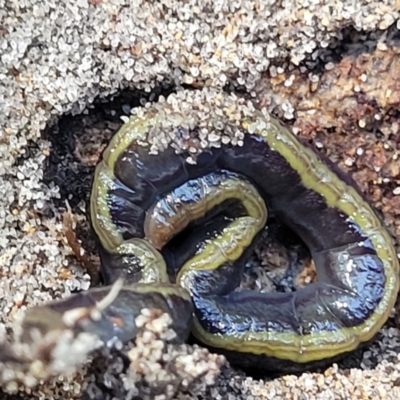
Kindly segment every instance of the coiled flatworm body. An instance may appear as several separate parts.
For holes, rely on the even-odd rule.
[[[242,361],[260,359],[262,365],[271,364],[270,370],[313,365],[350,352],[373,337],[386,321],[393,306],[398,292],[398,261],[391,239],[376,214],[362,196],[351,178],[299,141],[291,132],[277,121],[236,97],[211,91],[198,92],[184,92],[146,108],[139,109],[112,139],[96,169],[91,198],[91,222],[99,244],[104,279],[109,284],[122,275],[127,283],[147,282],[159,296],[173,292],[178,299],[183,287],[190,293],[194,308],[193,333],[201,341],[210,346],[239,354]],[[269,210],[304,241],[311,253],[317,272],[317,281],[297,291],[288,293],[256,293],[249,290],[236,291],[253,241],[265,225]],[[194,233],[177,248],[172,260],[164,256],[163,249],[170,240],[189,227]],[[220,210],[225,210],[225,218],[217,218]],[[175,273],[175,286],[168,283]],[[196,101],[186,101],[191,96],[197,96]]]

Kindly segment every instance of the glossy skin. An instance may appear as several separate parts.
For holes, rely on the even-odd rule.
[[[389,236],[374,212],[361,196],[350,178],[330,166],[308,147],[304,146],[286,129],[273,120],[261,129],[252,129],[244,135],[243,146],[223,145],[219,148],[211,148],[199,155],[195,165],[186,162],[186,154],[179,154],[171,147],[152,156],[147,146],[139,144],[137,139],[146,129],[147,120],[136,118],[124,126],[112,140],[96,170],[91,199],[91,215],[93,228],[97,236],[102,260],[102,272],[107,284],[122,276],[128,282],[159,282],[160,294],[168,280],[166,264],[160,251],[171,238],[195,219],[203,217],[209,209],[206,202],[217,203],[234,198],[244,204],[254,197],[257,190],[269,209],[301,238],[309,248],[316,266],[318,281],[300,290],[290,293],[256,293],[249,291],[235,292],[252,241],[265,223],[266,213],[260,200],[252,209],[244,206],[248,214],[232,220],[219,234],[202,239],[198,250],[180,258],[181,268],[175,283],[191,292],[195,311],[192,331],[197,338],[209,346],[262,359],[261,369],[289,370],[316,365],[356,349],[361,343],[369,341],[379,330],[387,319],[398,292],[398,261]],[[230,173],[246,177],[249,193],[234,189],[224,197],[224,192],[219,193],[220,199],[215,202],[216,195],[203,188],[225,182]],[[241,122],[245,131],[255,122],[251,119]],[[195,213],[188,211],[196,202],[200,205]],[[253,118],[260,120],[262,116],[258,114]],[[166,230],[161,232],[160,221]]]
[[[123,287],[113,296],[111,304],[104,309],[99,308],[99,304],[109,295],[113,288],[108,287],[96,288],[77,294],[66,299],[29,309],[23,321],[23,331],[22,342],[30,343],[31,329],[36,329],[43,334],[56,330],[66,330],[65,316],[68,311],[81,311],[80,317],[72,326],[75,331],[95,334],[106,343],[114,338],[120,339],[123,343],[137,336],[138,330],[135,320],[140,314],[143,308],[155,308],[170,314],[173,323],[172,327],[176,333],[178,343],[189,335],[192,313],[192,307],[190,298],[184,290],[172,285],[165,285],[161,293],[159,285],[145,284],[146,285],[136,284],[135,287]],[[94,309],[98,312],[95,318],[90,315]],[[169,304],[175,304],[172,309]]]

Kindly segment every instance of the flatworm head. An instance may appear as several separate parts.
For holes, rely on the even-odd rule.
[[[160,292],[163,283],[168,281],[167,267],[161,251],[164,245],[190,223],[203,217],[215,206],[233,199],[241,204],[244,215],[233,219],[216,235],[202,239],[196,251],[190,253],[182,249],[181,266],[176,283],[190,292],[195,309],[193,332],[198,339],[211,347],[263,357],[266,363],[277,359],[300,365],[333,358],[353,350],[373,337],[385,323],[396,300],[399,284],[399,265],[391,239],[376,214],[360,194],[352,180],[329,165],[309,147],[304,145],[286,128],[262,111],[256,110],[252,105],[231,95],[206,90],[201,92],[181,92],[146,108],[137,109],[132,117],[112,139],[97,167],[91,198],[91,215],[93,228],[98,238],[102,260],[103,274],[109,282],[121,275],[132,282],[160,282]],[[248,291],[235,292],[248,251],[266,219],[266,207],[303,240],[311,252],[317,270],[317,281],[298,291],[289,293],[256,293]]]

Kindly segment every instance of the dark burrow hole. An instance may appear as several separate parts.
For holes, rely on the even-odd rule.
[[[131,108],[142,105],[144,100],[151,100],[156,101],[160,95],[167,96],[174,91],[174,87],[168,83],[149,93],[130,90],[125,90],[118,94],[106,99],[98,99],[84,113],[75,116],[65,115],[55,124],[47,128],[43,137],[51,142],[51,153],[46,162],[44,177],[44,183],[49,184],[53,182],[60,187],[61,199],[55,201],[55,205],[61,210],[65,210],[65,199],[70,203],[73,213],[84,216],[81,205],[88,202],[93,172],[99,155],[112,136],[124,124],[120,116],[128,116]],[[268,227],[268,233],[275,243],[289,248],[290,257],[305,260],[309,258],[308,251],[298,238],[271,217]],[[84,249],[95,254],[96,250],[92,238],[87,218],[82,218],[76,230],[77,236],[81,241]],[[364,350],[360,350],[339,361],[339,366],[343,368],[359,368]],[[253,369],[245,369],[246,374],[256,378],[263,377]],[[255,265],[260,262],[256,255],[249,261]],[[172,243],[172,247],[178,244],[179,237]],[[99,383],[102,377],[99,371]],[[249,274],[253,272],[250,267]],[[191,338],[191,343],[196,342]]]
[[[130,115],[130,109],[140,106],[149,101],[157,101],[160,95],[167,96],[175,90],[172,83],[166,82],[149,93],[143,91],[126,89],[115,95],[105,98],[97,98],[92,105],[79,115],[66,114],[59,119],[57,123],[49,127],[44,131],[43,138],[51,142],[51,153],[46,161],[45,172],[43,180],[47,185],[53,182],[60,187],[61,199],[59,205],[67,198],[74,212],[79,203],[88,199],[93,171],[100,154],[112,136],[123,124],[121,117]]]
[[[299,65],[307,68],[307,70],[317,74],[323,73],[325,65],[331,62],[336,64],[340,62],[344,57],[349,56],[355,57],[361,54],[372,53],[376,50],[378,44],[384,37],[384,42],[389,46],[400,46],[400,32],[397,28],[397,24],[393,23],[390,27],[384,30],[371,30],[373,31],[358,30],[353,26],[346,27],[339,32],[336,39],[331,41],[325,48],[317,48],[318,56],[315,51],[311,54]]]
[[[325,67],[328,63],[339,64],[344,57],[350,56],[355,58],[362,54],[370,54],[375,51],[379,43],[384,43],[388,46],[400,47],[400,31],[397,27],[397,23],[393,23],[387,30],[358,30],[352,26],[347,26],[337,33],[336,38],[331,38],[330,42],[323,48],[319,42],[316,47],[312,52],[305,55],[305,59],[300,62],[298,66],[292,64],[289,57],[283,58],[274,58],[274,65],[280,66],[286,71],[298,70],[303,71],[302,75],[306,78],[310,72],[321,76],[325,71]],[[238,74],[233,74],[225,87],[229,91],[233,91],[242,96],[248,97],[248,93],[245,86],[237,82]],[[264,73],[269,76],[268,70]]]

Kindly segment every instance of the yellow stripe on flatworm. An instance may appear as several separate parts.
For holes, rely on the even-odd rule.
[[[122,153],[133,143],[135,143],[142,147],[149,147],[147,140],[147,134],[150,128],[156,126],[160,125],[161,121],[155,110],[146,110],[146,118],[131,117],[112,138],[109,144],[103,154],[103,159],[110,169],[114,171],[115,164]]]
[[[239,200],[249,215],[260,220],[259,222],[262,226],[266,223],[267,212],[265,204],[254,186],[232,174],[221,181],[218,186],[204,183],[203,187],[204,191],[204,197],[197,201],[176,204],[172,196],[169,206],[165,206],[165,201],[169,202],[167,197],[163,202],[158,202],[146,213],[146,217],[144,223],[144,230],[146,239],[150,241],[156,248],[160,249],[175,235],[185,229],[190,222],[200,218],[215,207],[228,199],[235,199]]]
[[[113,222],[109,211],[108,196],[109,191],[115,188],[114,176],[111,171],[102,160],[96,168],[90,203],[90,209],[92,226],[104,248],[111,253],[121,255],[135,255],[139,262],[143,267],[141,274],[141,282],[168,282],[168,276],[165,261],[162,256],[150,243],[143,239],[137,238],[133,238],[129,240],[124,240],[118,228]]]
[[[300,363],[304,363],[333,357],[343,353],[355,350],[360,344],[373,338],[387,320],[396,300],[399,289],[399,265],[396,253],[389,235],[369,205],[362,198],[353,187],[340,180],[329,168],[320,162],[319,158],[312,150],[305,147],[285,128],[273,120],[267,122],[261,114],[257,113],[258,118],[243,122],[243,128],[263,138],[271,148],[279,153],[299,175],[305,187],[322,195],[328,206],[335,207],[348,216],[349,220],[354,221],[371,240],[384,267],[386,281],[383,297],[372,315],[360,325],[349,328],[343,328],[334,332],[323,331],[301,336],[295,333],[257,332],[236,333],[236,336],[213,335],[204,330],[199,323],[195,320],[194,334],[205,343],[212,346],[242,352],[247,352],[255,354],[263,354]]]
[[[184,264],[178,274],[177,281],[180,285],[191,291],[196,272],[200,271],[215,270],[223,264],[227,262],[232,262],[236,260],[242,255],[244,250],[250,245],[255,236],[265,225],[265,220],[261,214],[260,218],[248,217],[242,217],[238,218],[222,230],[222,231],[216,238],[206,241],[203,250],[198,253]]]
[[[160,252],[155,249],[148,241],[140,238],[133,238],[123,242],[115,249],[115,253],[122,255],[134,255],[138,260],[141,266],[142,265],[140,283],[153,283],[157,282],[161,283],[165,283],[169,282],[167,271],[167,267],[164,259]]]
[[[110,190],[116,188],[115,179],[111,169],[105,164],[104,159],[96,166],[90,200],[90,213],[92,226],[104,248],[111,253],[123,242],[123,238],[117,227],[112,220],[110,213],[108,195]]]

